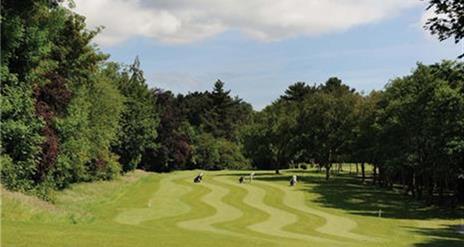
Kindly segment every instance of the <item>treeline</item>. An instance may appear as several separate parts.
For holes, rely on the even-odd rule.
[[[410,75],[392,80],[383,91],[374,91],[367,95],[363,95],[345,85],[338,78],[330,78],[326,83],[319,85],[309,85],[300,82],[290,86],[281,97],[256,115],[244,133],[244,151],[255,167],[266,169],[281,169],[300,162],[313,163],[325,169],[327,179],[329,179],[331,166],[337,163],[361,163],[364,178],[365,163],[373,164],[373,184],[391,188],[395,184],[400,184],[406,192],[415,197],[431,199],[438,196],[442,202],[445,195],[455,195],[464,200],[464,63],[445,61],[441,63],[428,66],[420,64]]]
[[[248,160],[242,155],[238,128],[249,122],[252,114],[252,106],[238,98],[230,96],[230,92],[225,90],[222,82],[218,81],[212,91],[175,96],[171,92],[148,88],[137,57],[132,65],[128,66],[107,61],[108,56],[102,53],[91,42],[99,30],[92,31],[86,30],[85,18],[64,7],[62,1],[2,1],[1,92],[1,180],[5,188],[33,193],[47,197],[49,189],[62,189],[72,183],[112,178],[121,173],[140,168],[153,171],[200,168],[205,169],[233,169],[250,168]]]
[[[90,42],[97,32],[86,30],[84,18],[60,6],[58,1],[2,1],[1,56],[1,174],[2,184],[9,189],[31,192],[46,197],[50,188],[63,188],[74,182],[109,179],[120,173],[121,169],[118,158],[113,149],[119,139],[120,125],[120,115],[129,111],[125,107],[127,100],[118,88],[125,81],[134,80],[131,71],[118,71],[110,64],[105,63],[107,56],[100,53]]]
[[[373,183],[387,187],[400,183],[409,194],[420,198],[425,195],[429,198],[459,195],[463,200],[464,148],[464,63],[447,61],[429,66],[420,64],[410,75],[392,80],[383,90],[364,95],[344,84],[337,78],[331,78],[324,83],[311,85],[301,82],[291,85],[280,98],[259,112],[255,112],[250,105],[226,90],[222,81],[218,80],[210,91],[194,92],[183,95],[148,87],[137,57],[131,66],[111,62],[91,42],[99,30],[89,31],[86,27],[84,18],[63,7],[60,2],[46,0],[26,1],[2,1],[1,96],[1,181],[7,189],[23,191],[47,197],[49,189],[61,189],[77,182],[109,179],[137,168],[162,172],[184,169],[283,169],[299,163],[313,163],[324,169],[328,180],[333,164],[345,162],[360,163],[363,171],[366,163],[374,165]]]
[[[251,168],[250,163],[242,153],[240,134],[243,126],[250,122],[253,113],[251,105],[236,97],[230,97],[230,91],[224,90],[224,83],[219,80],[215,83],[212,91],[196,92],[185,95],[180,94],[176,96],[171,92],[158,89],[152,90],[152,95],[154,99],[155,112],[159,115],[159,125],[157,129],[158,135],[155,141],[156,147],[144,151],[140,167],[146,170],[162,172],[183,169],[205,169],[209,170],[230,169],[242,169]]]

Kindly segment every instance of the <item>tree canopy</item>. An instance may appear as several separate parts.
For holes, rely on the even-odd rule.
[[[332,165],[342,163],[361,163],[363,172],[367,162],[373,166],[372,183],[389,188],[399,184],[411,196],[433,200],[437,196],[442,200],[447,195],[464,201],[464,192],[459,180],[464,174],[464,62],[446,61],[429,65],[419,63],[411,74],[391,80],[383,89],[365,95],[346,85],[341,79],[333,77],[322,83],[309,84],[297,82],[289,86],[280,97],[260,111],[255,111],[250,104],[237,96],[232,95],[225,82],[217,79],[211,90],[178,94],[158,88],[149,88],[137,56],[131,65],[113,63],[91,41],[100,31],[86,28],[85,18],[62,6],[61,1],[26,1],[2,1],[1,58],[0,74],[1,78],[1,182],[8,189],[27,192],[48,198],[50,190],[67,188],[71,183],[109,179],[138,168],[150,171],[165,172],[182,169],[284,169],[299,163],[309,163],[325,169],[326,178],[330,179]],[[430,8],[434,8],[437,14],[445,14],[429,20],[428,27],[442,39],[453,37],[457,43],[463,38],[462,1],[430,1]]]
[[[453,39],[456,44],[460,42],[464,37],[464,2],[461,0],[429,0],[429,4],[426,10],[431,10],[434,12],[434,16],[430,17],[427,21],[425,27],[427,29],[441,41],[448,39]],[[464,53],[459,56],[460,58],[464,57]]]

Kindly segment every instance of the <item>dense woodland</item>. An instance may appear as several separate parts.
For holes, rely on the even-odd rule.
[[[331,168],[338,163],[358,163],[362,168],[362,179],[365,179],[365,164],[373,165],[373,178],[369,180],[372,184],[389,188],[399,185],[412,196],[429,200],[443,200],[447,195],[464,201],[464,62],[446,61],[430,65],[418,64],[409,75],[391,80],[384,89],[366,94],[349,87],[338,78],[329,78],[324,82],[311,83],[297,82],[287,88],[281,97],[260,111],[253,110],[252,106],[237,96],[233,96],[221,79],[215,82],[210,91],[177,94],[158,88],[149,88],[137,57],[131,65],[113,63],[91,41],[99,31],[86,29],[85,19],[55,1],[5,1],[1,3],[2,10],[1,59],[1,178],[3,186],[9,189],[31,193],[47,198],[50,190],[66,188],[72,183],[109,179],[138,168],[150,171],[165,172],[182,169],[266,169],[279,170],[302,163],[313,164],[325,171],[327,180],[331,175]]]

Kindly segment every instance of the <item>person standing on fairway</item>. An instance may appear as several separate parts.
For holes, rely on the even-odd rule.
[[[297,176],[295,175],[293,175],[292,179],[290,181],[290,186],[295,186],[297,182]]]

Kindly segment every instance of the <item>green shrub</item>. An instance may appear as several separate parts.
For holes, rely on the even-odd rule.
[[[219,154],[219,159],[218,163],[221,169],[250,169],[251,167],[250,161],[246,159],[242,153],[240,147],[236,144],[232,142],[228,141],[224,139],[220,139],[216,142],[218,142]]]
[[[222,138],[214,138],[211,134],[203,133],[195,138],[194,153],[194,161],[198,168],[210,170],[233,169],[248,169],[251,167],[249,162],[243,155],[239,146],[236,144]]]
[[[13,160],[7,155],[1,155],[0,158],[1,180],[2,184],[9,190],[24,191],[30,190],[33,186],[33,181],[29,179],[25,179],[28,175],[31,172],[23,168],[28,166],[20,164],[24,162],[14,163]]]

